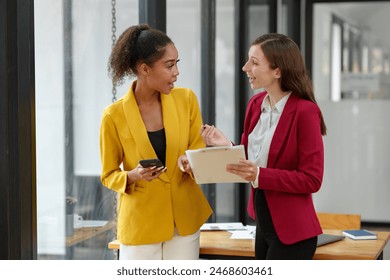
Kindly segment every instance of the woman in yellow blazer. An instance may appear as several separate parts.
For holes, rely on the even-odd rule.
[[[135,75],[137,79],[132,84],[126,95],[105,109],[102,117],[100,133],[100,144],[102,167],[101,180],[104,186],[120,194],[117,231],[120,244],[120,259],[197,259],[199,254],[199,228],[211,215],[212,211],[199,185],[177,164],[185,160],[185,150],[205,147],[204,142],[199,132],[202,124],[202,119],[196,95],[189,89],[173,87],[179,73],[177,65],[178,59],[177,49],[167,35],[146,25],[137,25],[129,28],[119,37],[112,51],[109,62],[110,73],[115,84],[119,83],[127,76]],[[140,159],[159,158],[165,167],[158,168],[154,167],[144,168],[139,164]]]

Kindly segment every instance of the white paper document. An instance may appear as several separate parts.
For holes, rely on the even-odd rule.
[[[233,222],[231,223],[206,223],[201,226],[201,231],[216,231],[221,230],[228,231],[232,234],[230,238],[233,239],[254,239],[255,234],[256,230],[256,226],[248,225],[244,226],[241,222]]]
[[[220,230],[224,230],[228,231],[235,230],[246,230],[246,227],[240,222],[235,222],[231,223],[206,223],[201,226],[201,230],[205,231]]]
[[[236,146],[211,147],[195,150],[187,150],[186,154],[193,172],[195,179],[198,184],[217,183],[249,182],[239,176],[226,171],[226,165],[231,164],[238,163],[241,158],[246,158],[243,144]]]
[[[254,232],[247,230],[239,230],[241,231],[236,231],[232,232],[231,239],[255,239]]]

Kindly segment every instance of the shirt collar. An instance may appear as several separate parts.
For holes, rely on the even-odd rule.
[[[262,103],[261,109],[263,110],[261,111],[270,111],[275,109],[277,112],[282,113],[283,110],[288,99],[291,94],[291,91],[282,98],[271,108],[270,103],[270,99],[269,94],[266,95]]]

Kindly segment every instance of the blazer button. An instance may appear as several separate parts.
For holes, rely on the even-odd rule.
[[[170,185],[170,183],[166,183],[165,186],[166,188],[170,188],[171,183]]]

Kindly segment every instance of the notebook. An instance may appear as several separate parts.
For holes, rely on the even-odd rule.
[[[367,230],[345,230],[344,232],[343,230],[343,235],[344,235],[349,238],[356,240],[368,240],[377,239],[377,238],[376,234]]]
[[[320,234],[318,237],[317,242],[317,247],[331,243],[342,240],[346,237],[341,235],[324,234]]]

